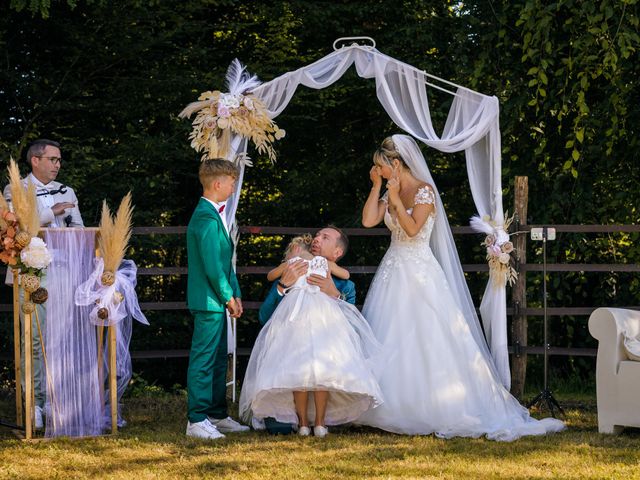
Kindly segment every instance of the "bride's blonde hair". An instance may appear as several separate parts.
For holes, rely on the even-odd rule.
[[[379,148],[373,153],[373,161],[375,165],[379,167],[386,166],[392,166],[393,159],[397,159],[401,164],[402,168],[408,168],[406,164],[397,150],[392,138],[393,137],[386,137]]]
[[[293,249],[297,246],[306,252],[310,252],[313,238],[310,234],[303,234],[305,235],[298,236],[293,238],[288,245],[285,250],[283,258],[286,260]]]

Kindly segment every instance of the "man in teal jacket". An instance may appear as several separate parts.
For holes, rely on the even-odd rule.
[[[289,288],[296,282],[298,278],[306,273],[308,266],[307,262],[300,260],[287,266],[279,280],[273,284],[259,311],[259,320],[262,326],[267,323]],[[348,237],[337,227],[331,225],[318,231],[314,237],[311,248],[311,254],[325,257],[327,260],[335,262],[342,258],[348,248]],[[316,274],[308,276],[307,282],[318,286],[322,292],[337,299],[341,299],[355,305],[356,295],[355,285],[352,281],[333,278],[330,274],[327,278]],[[278,422],[272,418],[266,418],[265,423],[266,429],[272,433],[289,433],[292,429],[291,425]],[[314,392],[314,399],[317,409],[325,409],[328,401],[328,392]]]
[[[300,260],[287,266],[279,281],[273,283],[259,310],[259,320],[262,326],[266,324],[284,296],[287,288],[294,284],[297,279],[306,272],[308,264]],[[348,248],[348,237],[337,227],[330,225],[318,231],[314,237],[311,248],[311,254],[322,256],[333,262],[338,261],[346,252]],[[356,297],[355,285],[352,281],[330,277],[326,278],[318,275],[312,275],[307,279],[310,284],[318,285],[323,292],[330,296],[341,299],[355,305]]]
[[[248,427],[239,424],[227,415],[226,394],[227,349],[227,331],[226,310],[233,318],[242,315],[242,306],[240,290],[232,264],[234,246],[221,213],[224,207],[222,202],[226,201],[233,192],[238,175],[237,168],[229,161],[222,159],[214,159],[201,162],[199,175],[203,188],[203,193],[187,227],[188,272],[187,304],[194,318],[194,326],[187,379],[188,403],[188,416],[187,435],[202,438],[215,439],[224,437],[223,432],[248,431]]]

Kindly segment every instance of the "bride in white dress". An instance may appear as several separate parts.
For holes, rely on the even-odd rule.
[[[383,220],[391,232],[391,245],[382,260],[368,292],[363,311],[383,349],[378,381],[386,402],[376,409],[364,413],[356,422],[403,434],[434,434],[447,438],[458,436],[477,437],[484,435],[493,440],[511,441],[525,435],[539,435],[564,429],[564,423],[555,419],[535,420],[502,385],[485,342],[464,277],[443,206],[421,152],[413,138],[405,135],[395,135],[386,139],[374,156],[374,166],[370,173],[373,187],[363,211],[363,226],[373,227]],[[387,193],[380,199],[382,178],[387,179]]]

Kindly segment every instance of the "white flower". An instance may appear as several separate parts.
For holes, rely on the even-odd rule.
[[[42,239],[38,237],[33,237],[28,246],[21,251],[21,260],[23,264],[30,268],[38,269],[39,270],[47,267],[52,262],[52,257],[46,246],[46,245]]]
[[[228,93],[222,93],[218,101],[219,106],[221,104],[228,108],[238,108],[240,105],[241,95],[235,95]]]
[[[509,234],[508,234],[502,229],[498,229],[496,232],[496,242],[500,245],[504,244],[505,242],[509,241]]]
[[[501,253],[498,258],[499,258],[500,263],[505,264],[505,265],[509,263],[510,259],[510,255],[506,253]]]
[[[232,115],[228,107],[222,104],[219,104],[217,110],[217,114],[219,118],[226,118]]]
[[[276,140],[280,140],[281,139],[286,135],[286,131],[284,129],[280,129],[278,128],[275,132],[274,136]]]
[[[220,129],[225,129],[229,126],[229,122],[228,118],[223,117],[219,117],[217,121],[217,124]]]
[[[253,110],[254,108],[254,104],[252,98],[248,97],[244,97],[243,102],[244,106],[249,110]]]

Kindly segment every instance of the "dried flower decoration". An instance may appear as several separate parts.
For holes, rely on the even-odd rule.
[[[179,114],[179,118],[188,118],[197,111],[196,117],[192,123],[193,129],[189,136],[192,148],[202,154],[201,160],[217,158],[226,158],[230,155],[232,134],[236,134],[251,140],[260,154],[267,154],[272,163],[277,159],[272,143],[284,137],[286,132],[278,127],[269,117],[265,106],[261,100],[250,92],[261,83],[255,75],[251,76],[237,59],[233,59],[226,75],[227,94],[217,91],[206,91],[199,96],[198,101],[190,104]]]
[[[0,261],[13,268],[17,268],[25,278],[34,278],[38,283],[31,291],[39,288],[39,279],[52,260],[52,256],[43,240],[36,236],[40,227],[34,183],[29,182],[25,190],[18,167],[14,160],[10,158],[9,169],[10,186],[13,206],[15,213],[10,211],[6,201],[0,201]]]
[[[486,216],[481,219],[478,217],[473,217],[471,221],[472,228],[476,230],[487,234],[482,244],[486,249],[486,257],[490,271],[490,277],[496,287],[504,287],[506,284],[513,285],[517,278],[518,274],[514,267],[515,263],[515,251],[513,243],[509,240],[509,236],[506,232],[513,221],[514,216],[509,217],[506,211],[504,217],[505,218],[504,225],[500,226],[497,222]]]

